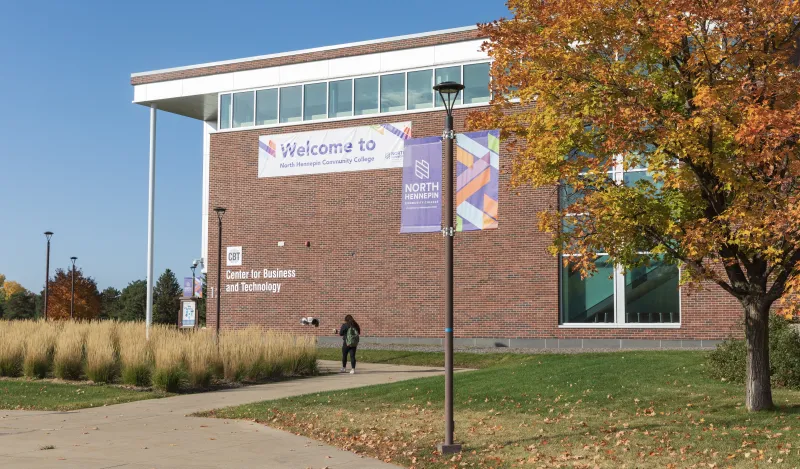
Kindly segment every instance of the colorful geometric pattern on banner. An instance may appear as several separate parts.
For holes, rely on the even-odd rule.
[[[404,142],[411,137],[411,121],[404,122],[305,132],[267,135],[259,137],[258,156],[258,177],[262,178],[357,171],[396,168],[402,167]]]
[[[441,230],[442,207],[441,202],[442,168],[442,137],[429,137],[427,138],[409,139],[405,141],[404,151],[402,203],[401,208],[401,233],[437,232]]]
[[[457,183],[456,196],[456,231],[468,231],[494,229],[498,228],[499,159],[499,151],[500,143],[498,130],[492,130],[458,134],[456,136]]]
[[[185,277],[183,287],[183,297],[191,297],[192,287],[192,277]],[[194,282],[194,297],[202,297],[202,286],[203,286],[201,277],[195,277]]]

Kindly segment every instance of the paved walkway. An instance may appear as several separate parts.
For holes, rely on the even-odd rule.
[[[0,411],[0,468],[75,468],[88,469],[111,468],[248,468],[289,469],[354,468],[371,469],[397,467],[322,444],[312,440],[251,422],[243,421],[187,417],[194,412],[304,394],[386,383],[439,374],[441,369],[405,366],[360,364],[357,375],[331,375],[201,394],[185,395],[68,412]],[[321,362],[321,369],[331,371],[339,368],[335,362]],[[41,449],[51,444],[55,449]]]

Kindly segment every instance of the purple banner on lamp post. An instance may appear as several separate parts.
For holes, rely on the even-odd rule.
[[[189,298],[187,297],[192,297],[192,277],[185,277],[184,279],[183,292],[183,296]]]
[[[405,141],[404,150],[402,205],[401,212],[401,233],[437,232],[441,230],[442,207],[441,202],[442,178],[442,137],[429,137],[425,138],[409,139]]]

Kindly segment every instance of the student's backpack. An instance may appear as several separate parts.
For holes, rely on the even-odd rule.
[[[359,340],[359,334],[358,330],[354,327],[350,326],[347,331],[345,338],[345,342],[348,347],[357,347]]]

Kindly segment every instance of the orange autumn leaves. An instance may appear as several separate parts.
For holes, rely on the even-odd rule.
[[[82,320],[96,319],[99,315],[101,309],[100,298],[96,283],[91,277],[85,277],[80,269],[75,270],[75,303],[74,318]],[[58,269],[50,283],[48,305],[48,319],[70,319],[72,272]]]
[[[506,155],[513,158],[511,184],[564,188],[568,195],[539,215],[541,229],[554,233],[553,251],[585,255],[570,259],[585,274],[595,271],[593,252],[607,252],[613,261],[630,267],[646,262],[640,252],[651,252],[685,266],[684,280],[713,280],[738,297],[747,294],[752,280],[770,279],[765,294],[778,298],[800,282],[797,275],[800,258],[800,117],[800,72],[797,68],[800,4],[790,1],[754,1],[745,8],[737,1],[700,2],[692,1],[629,2],[620,0],[580,1],[509,0],[514,17],[481,26],[489,38],[484,47],[493,59],[491,85],[496,106],[471,116],[471,128],[499,128],[508,144]],[[653,180],[624,184],[610,172],[646,166]]]

